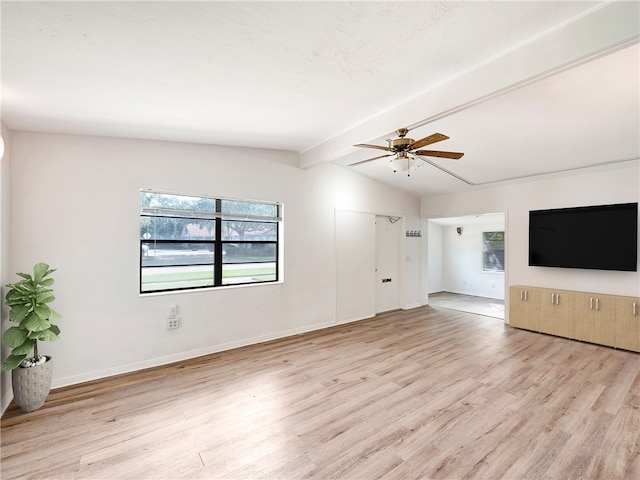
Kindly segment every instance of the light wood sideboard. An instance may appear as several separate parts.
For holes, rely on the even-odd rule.
[[[514,327],[622,349],[640,352],[640,298],[593,293],[514,285],[510,287],[509,324]]]

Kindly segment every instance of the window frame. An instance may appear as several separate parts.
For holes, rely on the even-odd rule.
[[[281,282],[282,273],[281,237],[282,233],[282,211],[283,207],[281,202],[241,199],[216,196],[189,194],[170,192],[153,189],[140,189],[139,272],[139,295],[181,292],[199,290],[271,284]],[[195,220],[204,220],[213,222],[213,233],[211,239],[201,239],[187,238],[181,239],[153,238],[147,233],[143,233],[143,218],[165,218]],[[211,284],[179,287],[144,289],[144,269],[156,269],[182,267],[199,267],[210,266],[212,270]],[[191,263],[176,262],[163,265],[144,265],[150,243],[159,244],[188,245],[206,245],[212,253],[212,259],[210,263],[197,262]],[[274,225],[273,239],[223,239],[222,224],[226,221],[252,222]],[[253,260],[224,262],[224,244],[263,245],[273,245],[274,255],[265,261]],[[226,265],[257,265],[262,263],[274,266],[273,278],[265,280],[239,281],[225,281],[224,272]],[[156,194],[162,196],[173,196],[182,199],[189,198],[197,200],[213,200],[213,209],[187,210],[177,208],[153,206],[143,206],[143,194]],[[259,215],[236,213],[225,213],[223,206],[224,201],[275,207],[275,215]],[[175,280],[174,285],[181,282],[194,281],[186,277],[184,280]]]
[[[505,230],[495,230],[493,231],[482,231],[482,273],[505,273]],[[502,251],[502,261],[500,269],[494,268],[487,268],[487,242],[491,241],[502,241],[502,249],[491,249],[491,251]],[[492,240],[486,238],[487,234],[501,234],[503,240]],[[498,257],[499,261],[501,259]]]

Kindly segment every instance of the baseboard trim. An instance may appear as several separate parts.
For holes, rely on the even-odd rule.
[[[263,335],[237,341],[214,345],[179,353],[104,369],[56,379],[52,383],[52,388],[59,388],[122,374],[128,373],[178,362],[233,349],[284,338],[323,329],[337,325],[333,322],[323,322],[314,325],[282,331],[275,333]],[[7,408],[11,400],[10,398],[6,404]]]
[[[334,325],[342,325],[351,323],[363,320],[372,318],[376,315],[374,312],[373,314],[365,316],[360,317],[356,317],[349,319],[337,321]]]
[[[13,393],[11,392],[3,392],[2,398],[1,401],[1,412],[0,416],[2,416],[5,412],[13,399]]]
[[[414,304],[409,304],[402,307],[403,310],[408,310],[421,307],[426,305],[427,304],[419,303],[412,303]]]

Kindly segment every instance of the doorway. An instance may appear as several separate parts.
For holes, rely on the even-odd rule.
[[[428,304],[434,295],[434,302],[445,299],[438,299],[436,294],[443,292],[457,295],[466,296],[465,300],[468,304],[475,298],[482,298],[485,303],[504,304],[506,289],[507,256],[506,251],[506,215],[503,211],[454,217],[428,218],[427,281]],[[460,301],[464,297],[456,297],[459,304],[466,303]]]

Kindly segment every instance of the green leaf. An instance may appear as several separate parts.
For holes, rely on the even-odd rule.
[[[27,355],[26,354],[22,355],[13,355],[13,354],[8,357],[2,365],[3,370],[8,371],[17,368]]]
[[[16,274],[24,279],[28,280],[32,280],[32,278],[30,274],[22,273],[17,272],[19,273]]]
[[[10,320],[19,323],[26,317],[30,310],[30,305],[23,305],[21,304],[19,305],[12,306],[9,315]]]
[[[49,341],[53,341],[58,340],[58,336],[50,327],[49,329],[36,332],[31,332],[28,337],[33,340]]]
[[[17,300],[10,302],[6,302],[6,305],[12,308],[23,306],[27,306],[28,307],[30,306],[28,302],[19,302]]]
[[[51,324],[50,330],[56,334],[56,335],[60,335],[60,330],[58,326],[53,324]]]
[[[47,278],[49,279],[44,279],[41,283],[41,285],[45,286],[49,286],[53,285],[54,281],[54,279],[52,278]]]
[[[32,293],[36,291],[37,287],[37,285],[35,281],[31,280],[27,281],[25,280],[20,283],[16,284],[16,288],[26,293]]]
[[[35,341],[36,340],[28,338],[24,343],[17,347],[13,348],[11,354],[14,355],[22,355],[22,354],[26,355],[30,354],[33,349],[34,349]]]
[[[33,292],[33,288],[30,283],[27,283],[26,281],[22,283],[14,283],[7,286],[13,290],[9,292],[8,291],[7,296],[12,295],[21,295],[25,296],[30,294]]]
[[[38,316],[42,319],[44,320],[48,320],[51,314],[51,312],[50,308],[46,305],[36,305],[33,311]]]
[[[49,307],[50,312],[49,319],[50,320],[56,320],[61,318],[61,315],[56,311]]]
[[[42,318],[34,312],[33,312],[27,316],[26,319],[21,322],[20,327],[26,329],[30,331],[41,331],[50,328],[50,322],[46,319]]]
[[[42,304],[48,303],[54,300],[55,300],[55,296],[53,294],[51,290],[47,289],[40,292],[36,295],[36,302]]]
[[[32,304],[26,299],[20,299],[16,297],[13,297],[11,301],[7,301],[6,304],[11,308],[22,305],[28,305]]]
[[[28,331],[23,329],[19,327],[9,327],[4,333],[2,337],[4,344],[11,348],[17,347],[23,344],[28,337]]]
[[[29,292],[22,291],[18,289],[15,285],[7,285],[10,289],[7,293],[5,297],[6,301],[16,297],[24,297]]]
[[[50,266],[45,263],[39,263],[34,266],[34,280],[36,284],[39,284],[45,276],[49,273],[52,273],[49,271],[49,267]]]

